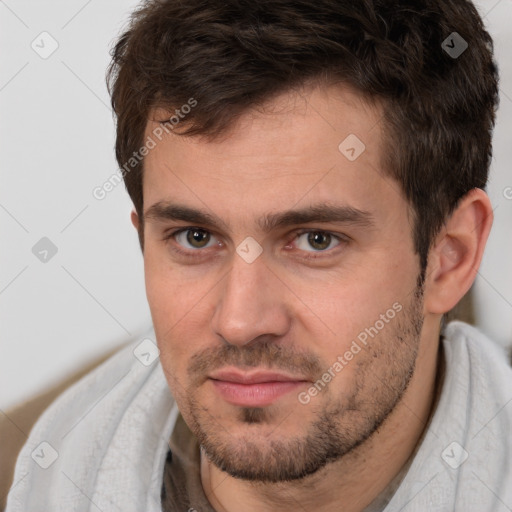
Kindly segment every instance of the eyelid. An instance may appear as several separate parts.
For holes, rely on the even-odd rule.
[[[308,233],[321,233],[328,234],[337,239],[341,241],[349,242],[350,238],[346,235],[321,228],[302,228],[295,231],[294,234],[294,238],[303,234]]]

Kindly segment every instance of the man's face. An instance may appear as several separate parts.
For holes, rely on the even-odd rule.
[[[414,371],[423,317],[422,297],[417,285],[419,266],[413,247],[408,208],[397,183],[385,176],[379,160],[382,154],[381,110],[365,105],[357,94],[348,90],[318,88],[302,96],[286,94],[273,103],[273,112],[245,114],[227,137],[213,142],[170,134],[146,155],[144,177],[144,255],[147,294],[165,375],[183,416],[211,460],[233,476],[256,480],[277,481],[308,475],[353,449],[373,433],[399,401]],[[341,215],[310,218],[282,214],[293,211],[314,212],[326,207],[338,208]],[[172,211],[184,220],[172,219],[170,206],[205,212],[212,220],[185,217],[185,209]],[[159,125],[149,121],[146,136]]]

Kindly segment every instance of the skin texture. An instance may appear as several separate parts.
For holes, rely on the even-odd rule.
[[[362,510],[388,485],[413,451],[431,415],[437,374],[443,356],[439,351],[440,316],[451,309],[472,285],[492,222],[492,210],[487,194],[477,188],[465,197],[432,246],[423,288],[419,286],[419,260],[412,247],[412,213],[396,182],[386,177],[380,163],[384,143],[379,105],[367,105],[356,92],[344,87],[311,87],[301,92],[290,92],[242,116],[225,137],[212,141],[169,134],[146,156],[144,176],[144,259],[147,294],[166,378],[184,419],[201,443],[201,480],[207,497],[216,511],[297,510],[298,504],[307,511]],[[229,367],[241,370],[270,369],[292,375],[302,381],[295,389],[261,408],[244,407],[226,402],[209,377],[216,370]],[[274,228],[268,233],[257,224],[265,215],[323,204],[349,206],[370,213],[373,224],[323,221]],[[157,218],[147,214],[154,204],[166,201],[202,210],[220,219],[217,226]],[[365,150],[352,162],[337,147],[351,133],[365,144]],[[256,240],[263,252],[250,264],[236,250],[248,236]],[[332,379],[306,403],[299,400],[330,367]],[[383,324],[357,353],[352,344],[365,329]],[[187,240],[187,232],[172,237],[172,232],[186,227],[203,230]],[[343,359],[342,371],[331,370],[340,355]],[[132,222],[139,229],[141,221],[133,211]],[[149,120],[147,135],[158,125]],[[395,316],[387,313],[395,305]]]

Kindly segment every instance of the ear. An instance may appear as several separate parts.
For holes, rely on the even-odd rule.
[[[139,218],[134,208],[131,212],[131,221],[136,230],[139,231]]]
[[[135,209],[134,208],[131,212],[131,221],[137,232],[140,246],[142,254],[144,254],[144,242],[143,223],[140,222],[140,219]]]
[[[469,290],[474,281],[481,262],[484,250],[493,221],[493,210],[489,197],[482,189],[476,188],[468,192],[460,201],[458,205],[443,227],[430,251],[425,288],[425,307],[427,312],[435,314],[443,314],[451,310]]]

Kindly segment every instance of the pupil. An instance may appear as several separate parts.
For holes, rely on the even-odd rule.
[[[326,233],[317,232],[313,233],[310,233],[308,237],[308,241],[314,248],[322,250],[328,247],[330,242],[330,235]],[[322,244],[322,238],[325,241]]]
[[[187,235],[187,239],[190,244],[197,247],[196,243],[198,243],[200,247],[202,247],[207,244],[209,240],[209,236],[205,231],[201,230],[189,230]]]

